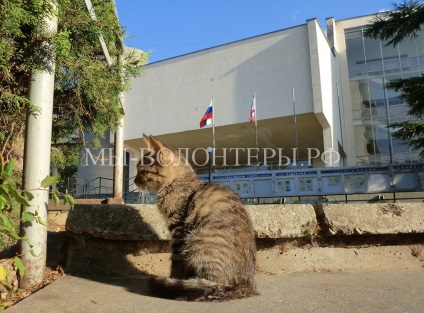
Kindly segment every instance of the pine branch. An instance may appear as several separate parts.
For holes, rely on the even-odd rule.
[[[418,150],[421,150],[420,157],[424,157],[424,122],[420,121],[405,121],[401,122],[391,123],[388,127],[394,130],[391,134],[393,138],[399,139],[405,142],[410,146]]]
[[[407,103],[408,109],[409,109],[408,114],[414,116],[419,119],[423,118],[424,114],[424,73],[422,76],[407,78],[409,79],[403,79],[393,80],[386,84],[386,88],[393,89],[397,92],[401,92],[398,98]]]
[[[368,27],[364,34],[367,37],[387,41],[386,46],[392,45],[394,46],[403,41],[404,39],[417,37],[417,33],[421,30],[424,19],[424,5],[420,3],[420,1],[413,0],[411,1],[404,1],[400,4],[393,4],[394,8],[394,11],[389,11],[377,14],[368,26]]]

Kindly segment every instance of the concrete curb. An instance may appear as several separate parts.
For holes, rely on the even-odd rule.
[[[295,238],[316,236],[381,234],[401,234],[424,233],[424,203],[404,203],[400,204],[388,203],[378,203],[374,204],[347,204],[299,205],[295,204],[283,205],[265,205],[245,206],[252,220],[257,238]],[[171,240],[164,220],[155,205],[79,204],[69,213],[66,223],[66,230],[76,234],[89,234],[96,238],[115,240]]]
[[[77,204],[69,214],[66,223],[66,230],[76,234],[89,234],[96,238],[115,240],[170,240],[170,236],[167,227],[163,218],[160,214],[155,205],[142,205],[96,204]]]
[[[258,270],[268,273],[316,271],[330,271],[372,269],[422,268],[424,260],[424,228],[424,203],[404,203],[400,204],[380,203],[378,204],[326,204],[317,206],[292,204],[288,205],[259,205],[246,207],[254,225],[258,246],[257,262]],[[155,205],[131,205],[79,204],[69,213],[66,224],[69,241],[67,251],[66,272],[71,273],[99,273],[103,274],[119,272],[134,275],[143,272],[154,274],[169,275],[170,261],[170,237],[164,220]]]
[[[424,203],[376,203],[374,204],[326,204],[315,206],[318,218],[321,222],[322,228],[326,231],[325,235],[340,235],[387,234],[399,234],[424,233]]]
[[[79,204],[69,213],[66,224],[66,230],[76,234],[89,234],[97,238],[116,240],[170,240],[170,236],[165,221],[155,205],[116,205],[94,204]],[[246,207],[254,225],[257,238],[290,238],[307,236],[311,236],[315,234],[317,229],[317,223],[314,208],[310,205],[262,205],[258,206],[248,206]]]
[[[312,236],[316,234],[318,225],[313,205],[303,204],[305,205],[292,204],[287,205],[255,205],[245,206],[252,220],[257,238],[294,238],[308,236]]]

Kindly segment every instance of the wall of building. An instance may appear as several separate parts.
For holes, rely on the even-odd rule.
[[[337,89],[340,84],[339,63],[336,53],[333,53],[332,48],[317,19],[308,20],[309,41],[312,87],[314,107],[314,111],[323,128],[324,147],[325,151],[331,149],[335,151],[339,151],[339,143],[342,147],[343,126],[340,122],[341,114],[339,108],[340,103],[338,97],[338,93]]]
[[[126,95],[126,103],[125,140],[140,138],[143,132],[158,135],[182,132],[199,129],[199,122],[213,96],[215,107],[215,126],[221,126],[248,122],[253,92],[257,95],[257,116],[259,120],[293,115],[292,88],[296,90],[297,114],[313,112],[313,105],[310,80],[311,72],[309,59],[308,32],[306,25],[296,27],[255,37],[155,63],[146,66],[143,75],[131,82],[132,88]]]
[[[412,149],[402,141],[391,137],[391,131],[386,127],[393,121],[405,121],[411,118],[407,115],[408,107],[399,97],[399,93],[394,90],[384,88],[385,83],[394,79],[414,77],[422,75],[424,66],[424,45],[422,39],[423,34],[417,33],[418,37],[406,39],[394,47],[391,45],[387,45],[387,41],[382,41],[365,37],[363,33],[367,23],[371,22],[372,16],[358,18],[341,21],[337,24],[344,44],[341,54],[345,56],[342,68],[345,72],[343,81],[349,97],[350,108],[346,115],[346,120],[349,119],[352,126],[348,127],[351,132],[351,141],[350,152],[356,156],[355,165],[373,165],[395,163],[409,163],[419,161],[418,151]]]

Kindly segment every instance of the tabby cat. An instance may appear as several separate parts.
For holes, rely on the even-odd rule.
[[[160,142],[152,136],[143,135],[144,139],[152,153],[143,155],[137,167],[138,172],[133,182],[141,189],[157,193],[158,203],[158,208],[165,218],[173,240],[171,261],[172,261],[170,278],[160,277],[153,277],[149,282],[152,293],[163,298],[197,301],[221,301],[238,298],[242,298],[257,294],[254,277],[256,257],[255,237],[251,221],[239,197],[233,192],[223,186],[214,183],[204,184],[200,181],[192,168],[177,151],[168,149]]]

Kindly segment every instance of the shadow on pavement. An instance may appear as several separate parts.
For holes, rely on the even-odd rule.
[[[135,207],[128,205],[113,205],[117,211],[113,221],[110,220],[110,216],[104,216],[107,227],[114,229],[119,233],[119,229],[124,229],[128,226],[121,223],[131,223],[130,227],[140,230],[145,238],[151,238],[151,240],[135,240],[130,237],[126,239],[124,232],[119,240],[115,239],[113,235],[106,233],[101,236],[111,239],[100,238],[84,232],[79,234],[69,231],[49,234],[49,265],[59,264],[64,268],[66,274],[111,285],[120,286],[133,293],[147,296],[151,296],[147,283],[152,274],[142,269],[144,264],[135,264],[137,257],[143,254],[163,252],[170,252],[170,242],[161,240],[152,228],[142,218]],[[121,212],[126,215],[123,219],[118,218]],[[73,213],[70,211],[67,224]],[[104,230],[98,229],[99,234]],[[128,259],[133,258],[133,263]],[[77,214],[81,217],[81,211]]]

